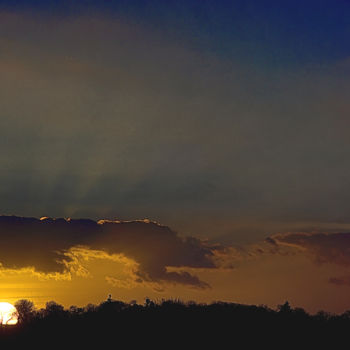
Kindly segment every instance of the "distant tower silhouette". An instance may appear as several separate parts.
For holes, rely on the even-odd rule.
[[[113,295],[109,294],[107,300],[107,302],[111,302],[112,300],[112,296]]]

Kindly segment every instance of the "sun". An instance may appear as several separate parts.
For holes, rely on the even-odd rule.
[[[18,317],[16,308],[11,304],[7,302],[0,302],[0,325],[12,325],[17,324],[18,320]]]

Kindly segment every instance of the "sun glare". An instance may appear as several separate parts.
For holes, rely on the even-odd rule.
[[[17,311],[15,307],[11,304],[6,302],[0,302],[0,325],[12,325],[17,324],[18,320]]]

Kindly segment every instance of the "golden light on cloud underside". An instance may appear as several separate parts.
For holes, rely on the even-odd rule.
[[[16,308],[11,304],[7,302],[0,302],[0,324],[3,325],[12,325],[17,324],[18,320],[18,317]]]

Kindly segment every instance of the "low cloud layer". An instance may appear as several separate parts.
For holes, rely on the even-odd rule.
[[[292,247],[300,249],[313,256],[318,263],[332,263],[345,266],[350,266],[350,233],[306,233],[301,232],[297,233],[291,233],[274,235],[268,238],[267,242],[281,247],[286,246]]]
[[[121,254],[135,261],[137,265],[135,276],[136,282],[154,282],[177,283],[198,288],[206,288],[210,286],[194,275],[186,271],[168,271],[167,268],[217,268],[220,262],[220,255],[223,249],[219,246],[210,245],[193,237],[182,238],[170,228],[148,220],[132,221],[96,221],[85,219],[74,219],[30,218],[11,216],[0,216],[0,262],[3,268],[18,269],[32,267],[38,272],[49,273],[65,273],[75,255],[68,253],[72,247],[85,247],[110,254]]]
[[[350,267],[350,233],[313,233],[297,232],[295,233],[278,234],[267,238],[265,241],[273,246],[275,252],[281,252],[285,248],[297,249],[304,254],[309,255],[313,258],[316,263],[321,264],[334,264],[345,268]],[[346,285],[350,286],[350,271],[349,276],[333,277],[329,277],[329,283],[340,286]]]

